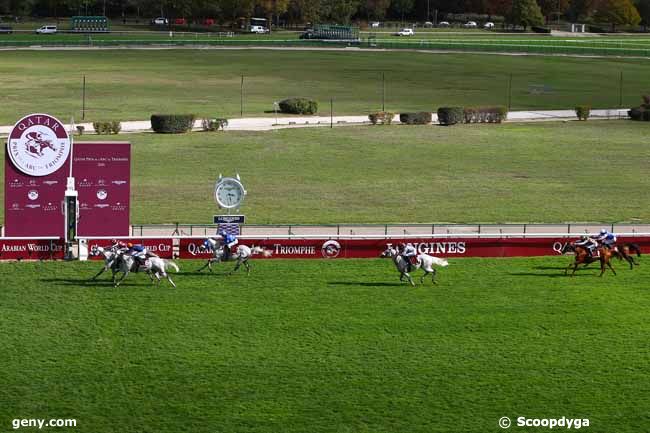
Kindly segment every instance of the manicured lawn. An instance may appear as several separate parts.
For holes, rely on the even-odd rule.
[[[380,110],[382,106],[382,72],[385,77],[385,107],[391,111],[433,111],[444,105],[475,106],[508,104],[508,84],[512,74],[511,109],[568,109],[580,104],[590,104],[595,108],[614,108],[619,106],[620,73],[623,72],[622,106],[638,105],[645,90],[650,63],[643,59],[612,59],[454,54],[392,51],[381,52],[319,51],[155,49],[151,50],[119,50],[3,51],[0,69],[3,85],[0,108],[0,124],[12,124],[24,114],[45,111],[66,120],[73,116],[78,122],[82,117],[82,77],[87,76],[85,120],[143,120],[155,113],[193,113],[199,116],[222,117],[240,117],[241,82],[244,75],[243,98],[243,116],[268,116],[273,110],[273,102],[292,96],[314,97],[320,104],[320,113],[329,114],[329,101],[333,98],[335,114],[361,114]]]
[[[619,276],[596,277],[596,268],[580,271],[576,278],[563,277],[560,272],[570,258],[456,259],[439,273],[439,285],[410,288],[399,282],[390,262],[379,260],[298,261],[258,261],[250,277],[194,274],[200,263],[180,262],[182,273],[174,276],[179,287],[152,286],[144,275],[135,275],[117,290],[105,282],[93,284],[86,282],[99,263],[0,263],[0,345],[3,349],[3,367],[0,382],[0,424],[9,432],[12,418],[76,418],[75,432],[322,432],[498,432],[498,418],[589,418],[591,433],[638,433],[648,427],[647,398],[650,379],[647,367],[650,298],[647,287],[650,270],[645,264],[632,271],[619,267]]]
[[[217,208],[213,198],[214,182],[220,173],[227,175],[241,174],[249,193],[242,208],[249,223],[366,223],[447,222],[464,223],[626,221],[650,221],[647,193],[650,188],[650,151],[646,144],[647,126],[644,122],[621,121],[551,122],[521,124],[436,126],[370,126],[296,129],[261,132],[192,133],[183,135],[139,134],[102,137],[89,135],[83,140],[127,139],[132,142],[132,223],[210,223]]]

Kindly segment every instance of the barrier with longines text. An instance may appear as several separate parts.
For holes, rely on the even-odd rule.
[[[498,257],[543,256],[559,255],[564,245],[576,238],[557,237],[529,238],[478,238],[468,237],[446,238],[421,238],[345,239],[292,239],[288,238],[268,239],[240,239],[240,243],[251,247],[256,246],[262,247],[269,253],[268,258],[290,258],[311,259],[334,258],[376,258],[389,246],[409,242],[413,244],[419,252],[442,257]],[[205,259],[211,256],[210,252],[201,251],[200,246],[205,238],[180,238],[179,257],[183,259]],[[636,243],[644,253],[650,252],[650,237],[619,237],[619,243]],[[266,256],[258,253],[257,257],[266,258]]]

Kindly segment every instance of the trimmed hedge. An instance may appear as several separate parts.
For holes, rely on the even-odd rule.
[[[159,133],[184,133],[192,130],[195,118],[194,114],[184,114],[180,115],[176,114],[169,115],[157,114],[151,115],[151,125],[154,132]]]
[[[391,112],[377,112],[375,113],[369,113],[368,117],[370,121],[373,125],[380,124],[385,124],[389,125],[391,124],[395,114]]]
[[[441,107],[437,109],[438,121],[441,125],[452,125],[460,122],[462,123],[464,119],[464,109],[461,107]]]
[[[111,121],[109,122],[93,122],[93,128],[98,135],[103,135],[118,134],[121,130],[121,123],[118,121]],[[81,131],[80,134],[81,136]]]
[[[411,113],[400,113],[400,122],[406,124],[412,125],[413,124],[430,124],[432,121],[432,112],[413,112]]]
[[[317,102],[311,99],[305,98],[289,98],[279,102],[279,108],[282,113],[297,114],[310,114],[308,115],[316,114],[318,110],[318,106]]]
[[[628,111],[628,115],[632,120],[641,121],[650,121],[650,95],[642,95],[643,103],[639,107],[635,107],[629,110]]]
[[[465,107],[463,110],[464,123],[500,123],[507,119],[507,111],[506,107],[500,106],[495,107]]]
[[[202,121],[202,127],[204,131],[218,131],[219,129],[224,130],[225,127],[228,126],[228,120],[224,118],[203,118]]]
[[[586,121],[589,118],[590,114],[591,106],[587,105],[586,105],[575,106],[575,110],[577,118],[582,121]]]

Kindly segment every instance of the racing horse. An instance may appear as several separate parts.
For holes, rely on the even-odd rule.
[[[156,278],[156,283],[159,284],[162,277],[167,279],[171,285],[175,288],[177,287],[167,272],[168,268],[173,268],[175,272],[179,272],[178,266],[172,261],[163,259],[159,257],[155,256],[148,257],[143,265],[139,265],[134,257],[125,253],[123,254],[119,254],[116,260],[117,271],[114,273],[113,277],[114,287],[118,287],[125,278],[132,272],[142,269],[148,274],[152,281]],[[115,274],[120,272],[124,275],[118,280],[115,279]]]
[[[113,274],[113,281],[115,278],[115,274],[117,271],[117,265],[116,260],[119,255],[117,248],[111,247],[104,248],[94,244],[90,251],[90,255],[93,256],[101,255],[104,259],[104,265],[97,274],[92,277],[91,280],[92,281],[96,280],[101,274],[110,269]]]
[[[426,276],[431,274],[433,284],[438,284],[435,280],[436,270],[433,266],[448,267],[448,261],[444,259],[424,254],[419,254],[416,258],[417,260],[415,264],[411,265],[415,270],[422,268],[425,273],[420,278],[420,283],[423,283]],[[396,248],[389,246],[380,256],[384,258],[388,257],[392,259],[397,269],[400,273],[400,281],[403,281],[405,276],[412,286],[415,286],[414,282],[410,274],[408,273],[409,265],[408,261],[401,256]]]
[[[635,254],[638,258],[642,255],[638,245],[634,243],[626,243],[619,246],[617,246],[614,252],[617,257],[621,260],[625,259],[629,264],[631,269],[633,269],[634,265],[639,265],[639,263],[633,259]]]
[[[260,253],[267,257],[271,256],[271,252],[259,246],[249,247],[245,245],[238,245],[235,253],[230,255],[230,260],[236,260],[235,268],[228,273],[229,275],[235,272],[243,265],[246,269],[249,276],[251,267],[249,261],[252,255]],[[222,262],[225,253],[224,249],[226,247],[218,240],[211,238],[207,238],[199,248],[200,251],[205,252],[212,252],[213,257],[209,258],[204,266],[197,270],[199,273],[207,267],[212,272],[212,264]]]
[[[611,258],[615,255],[613,251],[608,248],[600,245],[596,250],[598,253],[597,257],[590,255],[588,249],[585,247],[569,243],[567,243],[562,249],[562,254],[572,251],[575,253],[575,257],[574,262],[569,264],[565,270],[565,275],[568,274],[568,270],[573,267],[572,275],[573,277],[579,265],[587,265],[594,262],[599,261],[601,272],[599,276],[603,275],[608,266],[615,275],[617,274],[611,264]]]

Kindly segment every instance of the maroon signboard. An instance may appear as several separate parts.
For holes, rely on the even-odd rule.
[[[0,238],[0,260],[39,260],[64,259],[64,248],[63,241],[59,239],[4,239]]]
[[[32,114],[18,121],[9,134],[5,151],[5,235],[17,237],[35,237],[62,236],[65,229],[61,206],[65,189],[66,175],[65,167],[71,148],[70,141],[64,126],[54,117],[44,114]]]
[[[54,162],[44,162],[37,168],[29,161],[47,157],[52,159],[55,151],[43,144],[43,156],[39,156],[38,143],[50,143],[57,150],[62,149],[65,142],[51,132],[46,136],[48,130],[41,126],[34,132],[35,125],[27,127],[30,122],[36,122],[31,117],[37,116],[40,121],[49,117],[45,115],[32,115],[18,123],[12,132],[5,153],[5,237],[63,237],[65,228],[62,206],[69,169],[69,157],[62,163],[58,160]],[[78,193],[79,211],[78,236],[129,236],[130,184],[130,144],[122,142],[74,143],[73,175]],[[22,130],[22,135],[11,138]],[[61,131],[60,124],[56,131]]]
[[[73,172],[78,193],[79,215],[77,237],[110,236],[129,236],[130,178],[130,144],[123,142],[99,142],[97,143],[75,143],[73,153]]]
[[[504,257],[560,255],[564,244],[576,239],[562,238],[434,238],[421,238],[413,239],[391,238],[389,239],[339,239],[335,240],[311,239],[240,239],[240,243],[249,247],[258,246],[264,248],[268,254],[256,254],[255,258],[289,258],[312,259],[335,258],[377,258],[387,247],[409,242],[415,246],[418,252],[441,257]],[[211,253],[201,252],[199,248],[204,238],[181,238],[180,243],[179,256],[183,259],[208,259]],[[650,252],[650,237],[618,237],[619,244],[630,242],[638,244],[642,252],[646,253]]]
[[[118,241],[123,241],[124,243],[143,244],[150,252],[155,254],[164,259],[173,259],[173,238],[117,238]],[[111,240],[103,239],[89,239],[87,244],[88,248],[88,251],[92,251],[93,246],[99,246],[105,248],[111,246]],[[89,256],[89,259],[103,259],[99,256]]]

